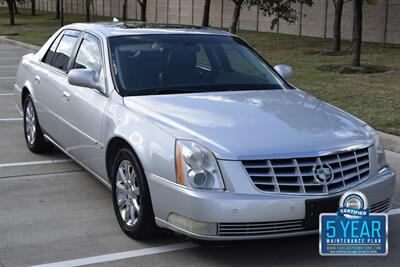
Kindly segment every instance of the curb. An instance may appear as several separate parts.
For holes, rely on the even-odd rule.
[[[389,134],[383,132],[379,132],[381,136],[384,148],[391,151],[395,152],[400,153],[400,136]],[[35,45],[29,44],[22,42],[9,39],[8,38],[4,36],[0,36],[0,43],[6,43],[36,51],[38,51],[41,47]]]
[[[400,137],[395,135],[389,134],[383,132],[379,132],[380,136],[381,136],[383,145],[385,149],[395,152],[400,153]]]
[[[36,51],[38,51],[41,47],[34,45],[18,41],[9,39],[8,37],[4,36],[0,36],[0,43],[6,43],[20,47]]]

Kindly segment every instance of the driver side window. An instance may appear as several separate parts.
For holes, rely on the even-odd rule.
[[[102,57],[100,41],[96,38],[88,34],[83,40],[80,46],[74,63],[72,69],[87,69],[92,70],[97,74],[98,79],[103,80],[103,70]]]

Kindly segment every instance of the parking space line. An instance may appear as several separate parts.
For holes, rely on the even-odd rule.
[[[395,208],[397,209],[391,209],[388,213],[388,215],[396,215],[400,214],[400,208]]]
[[[21,51],[15,50],[17,51],[4,51],[0,52],[3,54],[8,53],[27,53],[25,51]]]
[[[5,66],[1,65],[3,66],[0,66],[0,68],[16,68],[19,66],[15,65]]]
[[[23,116],[23,112],[21,110],[18,106],[17,104],[15,105],[21,116]]]
[[[38,265],[32,266],[30,267],[43,267],[74,266],[80,266],[108,262],[137,257],[157,254],[175,251],[198,247],[198,245],[188,242],[184,242],[186,243],[181,243],[156,247],[147,248],[122,252],[90,257],[71,260],[57,262]]]
[[[14,79],[17,77],[13,76],[15,77],[0,77],[0,79]]]
[[[76,170],[71,170],[53,171],[40,173],[24,174],[10,175],[4,176],[0,176],[0,181],[5,181],[10,180],[14,181],[18,179],[35,178],[35,179],[40,178],[46,178],[50,177],[54,178],[56,174],[57,176],[64,175],[65,175],[77,173],[88,173],[84,170],[82,169],[78,169]]]
[[[15,94],[9,93],[3,93],[5,94],[0,94],[0,96],[12,96]]]
[[[20,57],[16,58],[0,58],[0,60],[5,59],[11,59],[18,60],[22,58]]]
[[[3,118],[5,119],[0,119],[0,122],[15,121],[20,121],[24,119],[22,118]]]
[[[58,160],[52,160],[36,161],[20,162],[10,163],[6,163],[0,164],[0,168],[13,167],[27,166],[38,165],[42,165],[55,164],[72,162],[72,160],[70,159],[62,159]]]

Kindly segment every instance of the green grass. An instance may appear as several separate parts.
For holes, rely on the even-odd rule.
[[[351,63],[351,56],[330,57],[319,54],[331,50],[331,40],[325,40],[320,38],[302,37],[288,35],[268,33],[258,33],[245,31],[238,33],[251,44],[268,59],[271,64],[277,64],[282,63],[291,65],[294,69],[294,73],[291,83],[323,100],[328,102],[360,118],[379,130],[393,134],[400,135],[400,45],[387,45],[371,43],[363,43],[362,64],[369,65],[382,65],[388,67],[392,70],[377,74],[342,74],[325,72],[321,70],[321,66],[347,64]],[[351,50],[351,42],[343,42],[343,50]]]
[[[37,11],[37,16],[30,16],[30,10],[26,9],[20,9],[20,14],[16,15],[16,26],[9,26],[8,8],[0,7],[0,35],[9,35],[9,38],[15,40],[25,42],[36,45],[42,45],[54,32],[60,28],[60,21],[54,19],[56,14],[51,12]],[[65,19],[65,24],[68,24],[76,22],[85,22],[85,15],[76,15],[66,14]],[[113,19],[109,17],[96,16],[96,21],[110,21]]]
[[[351,56],[329,57],[319,53],[329,51],[331,47],[331,40],[270,33],[260,33],[240,30],[239,34],[259,51],[272,65],[281,63],[293,66],[294,74],[291,83],[323,100],[328,102],[351,113],[367,122],[379,130],[393,134],[400,135],[400,45],[389,45],[369,43],[363,43],[362,65],[381,65],[391,68],[387,72],[376,74],[341,74],[323,71],[324,66],[348,64],[351,60]],[[7,25],[8,21],[6,8],[0,8],[0,35],[12,34],[11,39],[39,45],[43,44],[53,32],[59,28],[59,21],[53,19],[54,13],[39,12],[39,16],[31,17],[28,10],[20,10],[26,14],[17,15],[16,21],[18,25],[11,27]],[[66,15],[66,23],[84,21],[84,16]],[[343,50],[351,50],[351,42],[343,42]],[[97,21],[105,20],[110,22],[111,18],[98,17]]]

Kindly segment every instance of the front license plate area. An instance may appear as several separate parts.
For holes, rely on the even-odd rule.
[[[305,201],[306,210],[305,214],[304,227],[307,229],[318,229],[319,227],[319,215],[322,213],[336,213],[338,209],[339,204],[340,196],[338,197],[327,198],[315,199],[309,199]]]

